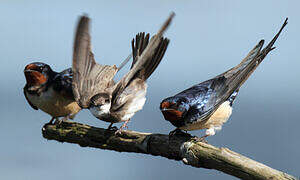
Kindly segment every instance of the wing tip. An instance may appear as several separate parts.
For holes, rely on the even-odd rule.
[[[159,37],[162,36],[166,29],[168,28],[172,21],[175,15],[175,12],[172,11],[169,16],[160,29],[157,34]]]
[[[261,48],[261,46],[262,48],[265,42],[264,38],[263,40],[262,38],[256,46],[256,48],[259,47]]]

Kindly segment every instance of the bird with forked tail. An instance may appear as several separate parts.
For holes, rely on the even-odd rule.
[[[79,22],[75,39],[73,62],[72,68],[74,73],[73,90],[75,98],[79,105],[83,108],[89,109],[94,116],[99,119],[111,123],[108,128],[110,129],[114,123],[121,122],[125,122],[116,133],[120,133],[136,112],[142,109],[146,100],[146,93],[147,85],[146,80],[150,77],[161,61],[169,44],[169,40],[162,35],[169,25],[174,15],[173,13],[171,15],[156,35],[155,35],[149,40],[150,36],[149,34],[141,33],[137,34],[135,39],[132,42],[132,49],[133,61],[130,71],[118,82],[116,84],[112,83],[115,73],[110,67],[96,63],[92,55],[89,30],[89,18],[83,16]]]
[[[189,131],[202,129],[206,129],[205,135],[200,139],[203,139],[208,136],[214,135],[216,130],[220,130],[222,126],[229,118],[232,112],[232,105],[237,95],[240,88],[263,60],[269,52],[274,49],[273,45],[279,36],[281,32],[287,23],[287,19],[286,19],[280,30],[267,46],[263,49],[264,40],[261,40],[238,65],[227,71],[211,79],[198,84],[175,95],[167,98],[162,101],[160,105],[160,109],[165,119],[177,128],[169,134],[172,135],[179,133],[183,133],[182,130]]]

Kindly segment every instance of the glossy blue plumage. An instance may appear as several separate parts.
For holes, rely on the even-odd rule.
[[[287,23],[287,18],[279,31],[267,46],[263,49],[264,40],[261,40],[248,54],[239,64],[225,72],[211,79],[198,84],[171,97],[165,99],[161,102],[160,107],[165,119],[178,128],[186,130],[209,129],[206,133],[207,136],[215,134],[215,129],[220,129],[222,125],[226,122],[232,113],[232,109],[231,107],[237,95],[240,88],[243,84],[255,70],[264,59],[270,51],[274,49],[273,45],[286,25]]]
[[[226,83],[226,78],[222,76],[208,80],[193,86],[190,88],[183,91],[179,93],[174,96],[164,99],[162,102],[167,101],[176,103],[177,107],[176,107],[180,112],[182,110],[178,108],[183,108],[183,115],[182,120],[173,122],[171,122],[174,126],[180,127],[186,124],[195,122],[202,116],[212,111],[219,102],[220,99],[228,89]],[[236,90],[228,99],[231,105],[232,104],[237,94]]]

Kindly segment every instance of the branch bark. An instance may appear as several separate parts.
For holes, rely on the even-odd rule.
[[[218,148],[206,143],[196,141],[189,137],[177,136],[169,137],[169,135],[145,133],[130,131],[125,131],[120,135],[115,135],[114,132],[106,129],[93,127],[91,126],[74,122],[63,122],[59,125],[45,124],[42,130],[43,137],[49,140],[55,140],[61,142],[65,142],[78,144],[83,147],[91,147],[122,152],[130,152],[148,154],[165,157],[169,159],[180,160],[185,164],[200,168],[214,169],[242,179],[254,179],[295,180],[297,178],[280,171],[271,168],[261,163],[255,161],[230,150],[226,148]]]

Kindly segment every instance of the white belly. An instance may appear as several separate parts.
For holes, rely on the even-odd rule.
[[[143,107],[146,101],[146,90],[142,90],[137,93],[136,93],[134,98],[130,104],[129,103],[128,108],[125,114],[121,119],[123,121],[125,121],[133,117],[133,116],[136,112],[141,110]]]
[[[202,121],[200,120],[192,124],[188,124],[185,126],[180,128],[180,129],[188,131],[203,129],[214,129],[218,130],[221,129],[222,125],[227,121],[232,113],[232,108],[229,101],[227,101],[225,102],[219,106],[219,107],[210,118],[206,121]]]

